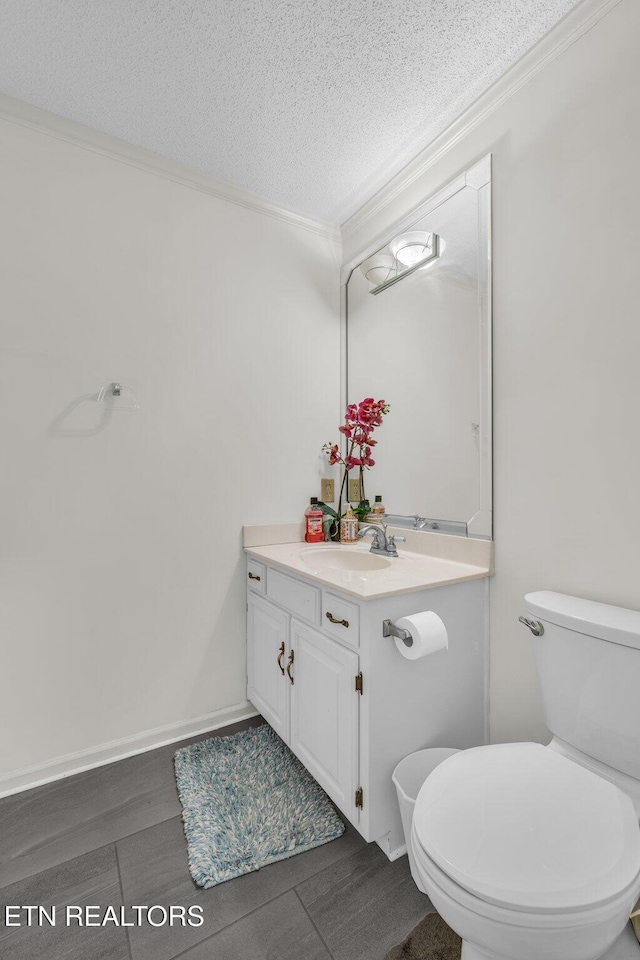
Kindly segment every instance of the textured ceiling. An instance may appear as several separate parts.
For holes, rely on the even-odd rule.
[[[0,91],[217,176],[300,211],[339,223],[348,217],[576,4],[576,0],[0,0]]]

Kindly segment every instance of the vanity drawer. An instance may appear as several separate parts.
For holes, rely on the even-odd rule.
[[[247,581],[249,590],[262,594],[266,594],[266,566],[263,564],[249,557],[247,563]]]
[[[313,624],[318,624],[320,620],[321,598],[321,593],[320,589],[307,583],[293,578],[270,567],[269,574],[267,596],[275,602],[284,607],[291,613]]]
[[[359,647],[359,608],[357,604],[326,591],[323,595],[322,608],[322,624],[324,631],[345,644],[354,647]]]

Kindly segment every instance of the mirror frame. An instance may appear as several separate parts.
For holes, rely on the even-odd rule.
[[[340,298],[341,304],[341,410],[346,409],[348,393],[348,317],[347,284],[353,272],[364,261],[390,242],[397,234],[409,231],[420,220],[463,189],[469,187],[478,193],[480,255],[479,260],[479,355],[480,364],[479,433],[480,445],[478,462],[479,478],[479,496],[478,509],[466,522],[466,536],[491,539],[493,534],[492,452],[492,246],[491,223],[491,154],[488,154],[400,220],[369,244],[356,256],[342,266]],[[453,518],[432,518],[444,520]]]

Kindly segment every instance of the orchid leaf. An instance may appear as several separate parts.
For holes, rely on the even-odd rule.
[[[322,510],[322,512],[336,519],[339,517],[336,511],[325,503],[319,500],[317,506]]]

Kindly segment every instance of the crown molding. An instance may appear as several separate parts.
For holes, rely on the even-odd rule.
[[[215,176],[161,156],[142,148],[8,96],[0,94],[0,120],[20,125],[162,178],[178,184],[307,230],[338,243],[342,239],[339,226],[295,211],[285,206],[253,193]]]
[[[370,199],[342,224],[342,239],[344,243],[365,226],[381,211],[510,98],[619,4],[623,0],[583,0],[554,27],[467,108],[440,134]]]

